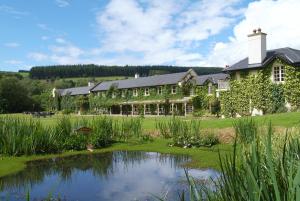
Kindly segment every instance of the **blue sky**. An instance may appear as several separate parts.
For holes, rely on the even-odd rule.
[[[260,27],[268,33],[268,47],[274,48],[285,46],[300,47],[299,36],[299,28],[292,27],[293,19],[298,23],[300,5],[298,0],[263,0],[259,1],[239,0],[163,0],[57,0],[0,0],[0,24],[1,28],[0,47],[0,71],[16,71],[20,69],[28,69],[32,66],[41,65],[89,63],[115,65],[137,65],[157,64],[191,66],[224,66],[243,58],[247,53],[247,34],[254,28]],[[281,11],[287,14],[278,16]],[[292,9],[287,13],[286,9]],[[288,36],[282,40],[284,35]]]

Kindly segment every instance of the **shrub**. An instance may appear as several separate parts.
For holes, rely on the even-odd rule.
[[[64,148],[67,150],[82,150],[86,149],[87,146],[89,141],[89,136],[85,135],[86,134],[82,134],[78,133],[80,134],[73,134],[69,136],[66,140],[64,144]]]
[[[106,147],[112,143],[112,139],[114,131],[113,128],[113,122],[111,118],[105,117],[96,117],[98,118],[94,118],[91,122],[92,133],[91,140],[91,144],[96,148]]]

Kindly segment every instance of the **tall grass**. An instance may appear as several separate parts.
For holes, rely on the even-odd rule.
[[[36,121],[31,119],[16,118],[5,116],[0,117],[0,153],[6,155],[17,156],[25,154],[53,153],[57,152],[58,148],[56,144],[56,134],[53,130],[49,129],[43,127],[40,121]]]
[[[87,145],[93,145],[94,148],[99,148],[108,146],[116,140],[123,139],[129,140],[129,138],[142,136],[142,123],[140,118],[120,121],[107,117],[96,117],[89,121],[83,120],[71,121],[70,117],[66,116],[57,119],[55,124],[47,127],[42,125],[40,121],[36,119],[28,118],[1,116],[0,119],[0,154],[11,156],[15,156],[48,153],[56,153],[68,150],[82,150],[86,149]],[[76,129],[83,126],[91,127],[91,134],[85,134],[77,133]]]
[[[219,157],[221,168],[221,175],[218,180],[214,181],[215,188],[208,188],[208,187],[194,184],[193,179],[187,175],[190,191],[189,198],[181,196],[180,201],[189,200],[200,201],[204,200],[213,201],[219,200],[228,201],[289,201],[300,200],[300,143],[298,137],[290,137],[288,132],[281,134],[285,137],[280,139],[282,144],[274,149],[274,133],[271,123],[265,133],[257,133],[247,146],[238,146],[237,141],[234,145],[234,149],[233,154],[225,158]],[[253,126],[248,126],[249,120],[240,120],[245,122],[239,122],[239,125],[248,125],[244,128],[246,133],[253,133]]]
[[[128,140],[128,139],[133,138],[139,138],[141,137],[143,132],[142,129],[142,118],[133,118],[127,119],[123,118],[123,119],[115,124],[116,128],[116,135],[119,140],[129,141]]]
[[[188,121],[177,117],[173,117],[168,121],[162,121],[156,122],[156,127],[159,131],[161,136],[165,138],[171,138],[173,142],[172,141],[172,145],[186,148],[189,147],[193,147],[213,145],[219,142],[215,135],[210,135],[208,136],[201,133],[200,121],[196,120],[192,120]]]
[[[256,138],[258,131],[258,127],[257,123],[252,119],[254,118],[245,118],[247,119],[239,120],[238,120],[233,123],[235,130],[235,132],[238,138],[239,142],[246,144],[250,143]]]

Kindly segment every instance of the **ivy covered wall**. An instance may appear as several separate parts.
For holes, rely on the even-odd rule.
[[[236,79],[236,76],[232,76],[230,83],[230,90],[222,92],[221,91],[220,98],[222,114],[228,117],[233,117],[237,115],[245,116],[251,115],[253,109],[261,110],[264,114],[267,113],[281,112],[285,110],[285,100],[291,104],[295,108],[299,108],[300,104],[300,74],[298,68],[287,65],[287,64],[279,59],[276,59],[263,69],[259,69],[252,74],[248,71],[244,71],[240,73],[240,79]],[[285,79],[284,84],[276,83],[272,83],[272,74],[273,66],[279,64],[285,66]]]

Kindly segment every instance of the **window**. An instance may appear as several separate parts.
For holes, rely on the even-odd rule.
[[[212,84],[210,82],[208,85],[208,95],[212,95]]]
[[[102,97],[106,97],[106,92],[101,92],[102,96]]]
[[[177,92],[176,87],[177,86],[172,86],[171,91],[172,94],[176,94],[176,90]]]
[[[160,85],[157,90],[157,94],[160,95],[162,95],[163,91],[163,89]]]
[[[150,91],[149,88],[145,88],[144,92],[144,96],[149,96],[150,95]]]
[[[195,95],[194,92],[194,88],[192,86],[190,89],[190,96],[194,96]]]
[[[125,92],[126,91],[122,90],[121,95],[122,98],[126,97],[125,96]]]
[[[225,80],[218,80],[218,89],[221,90],[225,90],[229,89],[229,82]]]
[[[112,92],[112,98],[116,98],[116,93],[114,92]]]
[[[273,78],[275,82],[283,82],[285,77],[285,71],[284,66],[274,66],[273,71]]]
[[[134,97],[138,96],[138,89],[133,89],[133,96],[136,96]]]

